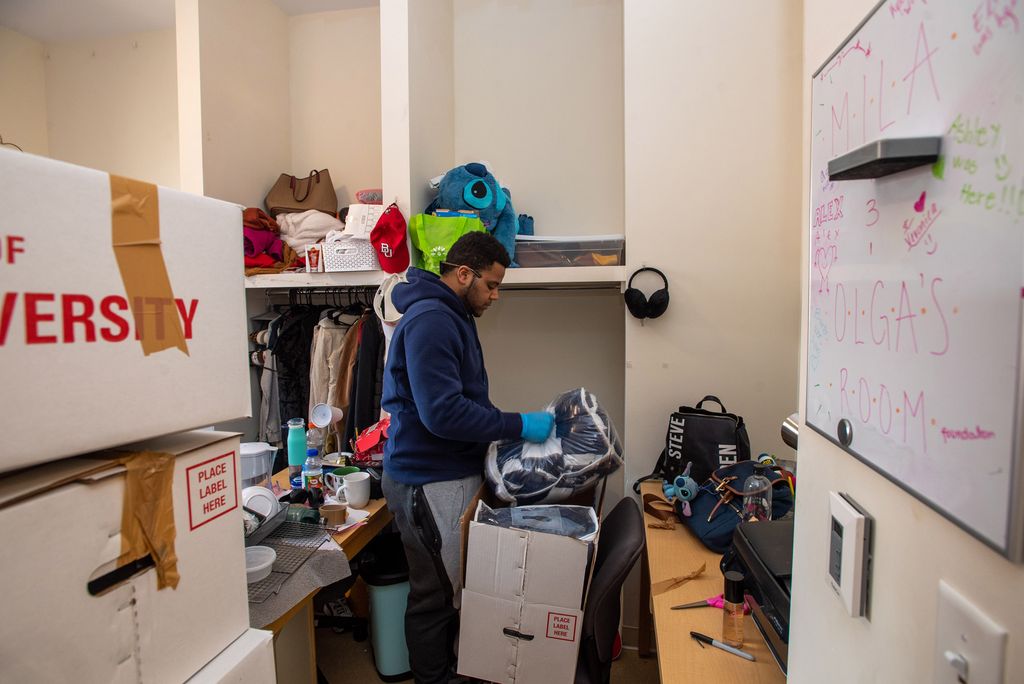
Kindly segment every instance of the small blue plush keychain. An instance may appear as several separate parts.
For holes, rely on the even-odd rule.
[[[691,516],[691,511],[689,502],[696,496],[698,490],[698,486],[694,479],[689,476],[693,462],[688,462],[686,467],[682,474],[675,478],[672,483],[664,482],[663,489],[666,498],[670,503],[675,499],[679,499],[681,503],[682,514],[687,517]]]

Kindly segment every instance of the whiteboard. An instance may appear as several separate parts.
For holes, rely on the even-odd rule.
[[[1024,287],[1024,25],[1024,5],[1012,0],[894,0],[881,3],[813,77],[809,230],[806,423],[991,546],[1014,558],[1021,556],[1019,385]],[[879,178],[837,181],[829,179],[828,162],[876,140],[941,136],[941,155],[937,162]],[[838,432],[845,418],[853,439],[845,445]]]

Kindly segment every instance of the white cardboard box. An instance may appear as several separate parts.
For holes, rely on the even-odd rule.
[[[459,674],[507,684],[571,684],[575,675],[584,603],[584,591],[589,575],[592,544],[559,535],[499,527],[474,521],[470,525],[466,561],[466,578],[462,598],[458,668]]]
[[[4,447],[0,452],[0,472],[252,414],[248,371],[240,207],[221,201],[113,177],[105,173],[7,149],[0,149],[0,336],[0,413],[6,426]]]
[[[0,631],[0,661],[4,681],[182,682],[194,674],[249,628],[243,535],[238,485],[238,435],[231,433],[195,430],[125,447],[126,453],[147,451],[174,455],[170,501],[156,493],[142,500],[159,511],[172,504],[175,532],[173,541],[180,578],[176,588],[157,589],[157,572],[153,567],[111,583],[109,590],[93,596],[97,586],[109,578],[122,550],[122,511],[128,476],[111,452],[59,461],[0,477],[0,576],[5,596]]]
[[[189,680],[187,684],[274,684],[276,678],[273,645],[273,633],[265,630],[249,629]]]

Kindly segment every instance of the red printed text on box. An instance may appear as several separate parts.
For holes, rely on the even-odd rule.
[[[238,508],[238,482],[235,469],[235,452],[233,451],[192,466],[186,470],[190,531]]]

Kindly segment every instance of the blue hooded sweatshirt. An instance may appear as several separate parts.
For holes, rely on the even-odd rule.
[[[520,414],[502,412],[491,404],[488,395],[489,386],[474,318],[457,294],[435,274],[411,267],[408,272],[408,283],[396,285],[391,295],[395,308],[403,314],[392,339],[384,376],[382,408],[392,415],[384,457],[384,468],[394,480],[411,486],[457,479],[481,473],[488,444],[499,439],[518,438],[523,427]]]

